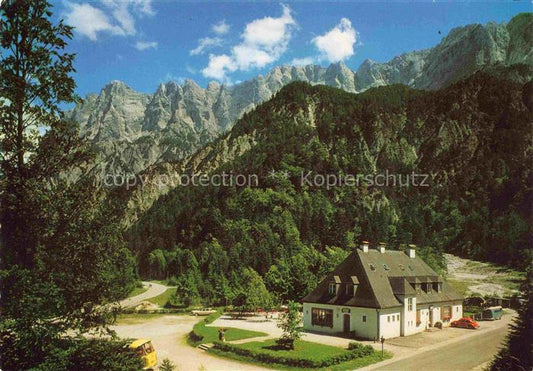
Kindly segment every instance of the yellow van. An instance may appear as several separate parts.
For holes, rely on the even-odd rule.
[[[129,348],[134,350],[142,359],[144,363],[143,370],[150,370],[154,368],[157,364],[157,357],[156,352],[151,342],[151,340],[147,339],[137,339],[130,344]]]

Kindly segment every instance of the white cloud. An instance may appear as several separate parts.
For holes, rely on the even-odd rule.
[[[154,41],[150,42],[146,41],[137,41],[135,45],[135,48],[141,51],[143,51],[151,48],[156,49],[158,45],[158,43]]]
[[[75,31],[87,37],[92,41],[96,41],[99,33],[105,32],[120,36],[133,35],[137,33],[136,26],[136,18],[144,16],[151,16],[155,14],[152,5],[152,0],[100,0],[101,7],[94,6],[89,3],[74,3],[67,1],[65,2],[67,10],[65,14],[66,22],[70,25],[75,27]],[[98,4],[95,1],[94,5]]]
[[[205,77],[214,78],[219,80],[228,81],[226,74],[238,70],[246,71],[252,68],[260,68],[278,60],[285,51],[286,51],[294,29],[297,25],[296,21],[292,17],[290,8],[286,5],[282,5],[283,13],[279,18],[267,17],[254,20],[247,24],[241,35],[242,41],[231,49],[231,55],[224,54],[219,56],[210,55],[208,66],[202,72]]]
[[[225,22],[227,21],[223,20],[212,26],[212,30],[215,34],[219,35],[223,35],[229,32],[230,26]]]
[[[296,24],[290,13],[290,8],[283,4],[283,15],[278,18],[266,17],[252,21],[251,23],[247,24],[245,30],[241,36],[244,40],[244,43],[269,48],[273,48],[288,41],[290,38],[289,26]]]
[[[302,58],[294,58],[289,64],[293,66],[306,66],[315,63],[315,59],[312,57],[306,57]]]
[[[258,48],[253,45],[243,44],[239,44],[232,49],[232,55],[237,65],[240,70],[247,70],[254,67],[260,68],[265,66],[273,62],[279,58],[277,54]]]
[[[237,68],[233,59],[233,58],[225,54],[221,55],[215,55],[211,54],[209,57],[209,62],[207,67],[202,70],[202,74],[207,77],[215,78],[215,79],[223,81],[227,81],[226,73],[230,72],[234,72]]]
[[[118,25],[113,25],[105,13],[89,4],[82,4],[66,3],[70,10],[66,16],[66,22],[77,29],[75,30],[86,36],[93,41],[97,41],[97,32],[109,32],[116,35],[124,35],[124,31]]]
[[[354,45],[357,40],[358,34],[356,30],[352,26],[350,20],[346,18],[342,18],[337,26],[336,26],[322,36],[315,37],[312,41],[321,53],[323,58],[328,60],[330,62],[337,62],[351,57],[354,53]]]
[[[217,37],[212,38],[210,37],[205,37],[198,40],[198,46],[190,51],[190,55],[200,55],[202,54],[208,49],[215,46],[220,46],[222,43],[222,39]]]

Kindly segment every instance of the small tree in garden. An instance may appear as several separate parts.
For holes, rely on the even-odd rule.
[[[294,350],[294,342],[301,338],[301,329],[300,325],[301,317],[299,309],[300,309],[300,305],[296,302],[290,301],[288,304],[288,310],[286,313],[282,313],[280,319],[277,326],[283,330],[283,334],[277,341],[278,346],[287,349]]]
[[[175,364],[171,362],[168,358],[164,358],[159,368],[160,371],[172,371],[176,370],[176,368]]]

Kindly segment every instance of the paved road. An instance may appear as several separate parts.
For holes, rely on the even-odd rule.
[[[373,367],[366,369],[379,370],[431,370],[460,371],[473,369],[486,362],[490,361],[498,351],[504,340],[508,330],[506,325],[507,321],[503,321],[500,326],[494,328],[486,332],[472,333],[472,336],[466,336],[459,339],[452,339],[452,341],[438,344],[425,351],[415,352],[412,356],[404,357],[400,360],[394,361],[394,359],[387,361],[381,367],[378,363]]]
[[[120,301],[120,305],[125,308],[134,307],[141,303],[141,302],[156,296],[160,295],[164,292],[171,287],[156,283],[152,282],[147,282],[143,281],[143,286],[148,288],[148,290],[141,294],[136,296],[125,299]]]

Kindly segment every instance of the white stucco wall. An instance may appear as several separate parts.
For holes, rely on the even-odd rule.
[[[321,304],[304,303],[303,305],[304,325],[304,329],[321,332],[330,333],[336,333],[343,332],[343,319],[341,315],[341,307],[333,305]],[[312,308],[330,309],[333,310],[333,327],[325,326],[312,326]]]
[[[402,308],[391,308],[393,309],[380,310],[379,318],[380,324],[379,326],[380,332],[379,336],[386,338],[384,339],[398,337],[401,335],[401,316]]]
[[[413,305],[412,306],[412,310],[409,310],[408,302],[408,298],[404,298],[403,303],[404,305],[402,309],[403,311],[403,315],[401,325],[401,336],[407,336],[419,332],[416,325],[416,314],[417,306],[416,297],[413,297],[412,300]]]
[[[372,340],[377,337],[377,313],[375,308],[346,307],[333,305],[322,304],[304,303],[303,306],[304,329],[308,330],[333,334],[336,333],[342,333],[344,330],[344,315],[350,315],[350,331],[355,331],[355,336],[358,337]],[[333,327],[312,325],[312,308],[330,309],[333,310]],[[348,313],[342,313],[343,308],[350,311]],[[366,316],[366,321],[363,323],[363,316]]]
[[[382,336],[387,339],[402,336],[406,336],[421,332],[430,327],[430,314],[429,305],[417,305],[416,298],[413,298],[413,311],[408,310],[407,300],[404,301],[405,305],[401,308],[383,309],[379,310],[379,329],[380,333],[378,335],[378,312],[373,308],[347,307],[324,304],[304,303],[303,307],[304,329],[331,334],[337,334],[344,332],[344,314],[349,314],[350,318],[350,331],[355,331],[355,337],[373,340]],[[452,306],[452,315],[451,320],[443,323],[444,326],[448,326],[450,322],[458,319],[463,316],[462,304],[456,303],[442,303],[444,304],[433,305],[433,325],[437,322],[441,322],[441,306]],[[312,308],[316,308],[329,309],[333,310],[333,327],[325,326],[312,326]],[[417,326],[416,322],[417,316],[417,310],[421,311],[420,318],[421,323]],[[343,313],[342,308],[349,309],[349,313]],[[363,322],[363,316],[366,316],[366,322]]]
[[[463,309],[462,304],[454,304],[456,305],[452,305],[452,320],[457,320],[463,317]]]
[[[351,330],[355,332],[355,336],[358,338],[362,338],[366,339],[373,340],[377,337],[377,313],[376,309],[372,308],[364,308],[356,307],[358,308],[351,307]],[[366,322],[363,322],[363,316],[366,316]]]

